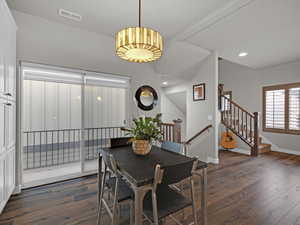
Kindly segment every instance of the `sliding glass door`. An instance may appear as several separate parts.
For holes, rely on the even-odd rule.
[[[126,134],[121,129],[126,123],[126,117],[127,87],[127,81],[125,84],[120,80],[114,80],[103,77],[103,75],[95,73],[89,73],[85,78],[84,97],[85,95],[84,108],[84,123],[85,143],[84,154],[85,158],[84,169],[85,172],[97,169],[97,149],[104,147],[109,147],[110,143],[110,138],[122,137]]]
[[[128,99],[128,80],[110,75],[98,74],[80,71],[65,70],[61,68],[44,66],[33,64],[26,64],[22,66],[23,83],[23,95],[22,104],[23,108],[22,125],[22,160],[23,174],[22,172],[23,187],[29,187],[74,177],[93,172],[97,170],[97,149],[101,147],[108,147],[110,143],[110,138],[124,136],[124,132],[120,129],[126,122],[126,103]]]

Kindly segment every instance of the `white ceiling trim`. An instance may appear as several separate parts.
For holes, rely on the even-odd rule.
[[[231,15],[242,8],[247,6],[255,0],[236,0],[229,3],[224,7],[218,10],[201,20],[197,23],[189,27],[173,38],[176,40],[182,41],[187,39],[192,36],[208,28],[224,18]]]

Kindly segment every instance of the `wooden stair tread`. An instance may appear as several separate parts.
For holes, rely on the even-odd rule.
[[[261,143],[260,142],[259,147],[271,147],[271,144]]]
[[[260,154],[264,153],[269,152],[271,151],[271,147],[272,145],[271,144],[261,143],[259,145],[259,150],[258,148],[259,154]]]

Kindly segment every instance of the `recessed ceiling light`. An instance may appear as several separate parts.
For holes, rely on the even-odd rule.
[[[164,85],[168,85],[168,82],[165,81],[161,83]]]
[[[102,97],[101,96],[97,96],[97,100],[100,101],[102,100]]]
[[[246,52],[241,52],[240,54],[239,52],[239,57],[244,57],[248,55],[248,53]]]

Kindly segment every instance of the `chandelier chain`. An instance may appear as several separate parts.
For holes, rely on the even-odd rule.
[[[141,27],[141,0],[139,0],[139,27]]]

